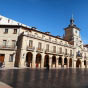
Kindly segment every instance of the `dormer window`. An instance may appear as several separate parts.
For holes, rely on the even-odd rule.
[[[6,28],[4,33],[7,34],[8,33],[8,29]]]

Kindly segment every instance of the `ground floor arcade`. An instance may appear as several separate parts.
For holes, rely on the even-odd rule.
[[[49,64],[49,67],[52,68],[77,68],[75,67],[83,68],[87,68],[87,60],[77,59],[73,60],[75,59],[72,57],[61,55],[54,55],[41,53],[35,52],[27,52],[25,58],[26,59],[20,59],[20,61],[19,66],[22,67],[38,68],[44,68],[48,65],[46,64]]]

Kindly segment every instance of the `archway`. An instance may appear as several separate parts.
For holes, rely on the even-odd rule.
[[[69,61],[69,67],[72,67],[72,58],[70,58]]]
[[[84,65],[86,69],[86,60],[84,60]]]
[[[56,56],[52,56],[52,65],[55,65],[56,68]]]
[[[59,57],[58,64],[61,65],[62,65],[62,57]]]
[[[46,65],[49,64],[49,55],[45,55],[44,62],[44,67],[48,66]]]
[[[36,67],[42,67],[41,66],[41,59],[42,57],[40,53],[39,52],[36,56]],[[39,66],[39,65],[40,65],[40,66]]]
[[[26,66],[28,67],[32,67],[32,60],[33,54],[30,52],[28,52],[26,56]]]
[[[78,59],[76,62],[76,67],[81,67],[81,61]]]
[[[64,65],[67,65],[67,58],[64,58]]]

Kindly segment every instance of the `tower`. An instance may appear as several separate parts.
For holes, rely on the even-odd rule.
[[[69,26],[64,29],[65,30],[65,34],[64,39],[67,41],[71,44],[75,46],[83,47],[81,46],[83,45],[80,35],[80,29],[73,23],[75,22],[73,16],[72,16],[70,20],[70,24],[68,25]]]

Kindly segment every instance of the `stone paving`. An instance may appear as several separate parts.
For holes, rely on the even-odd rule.
[[[13,87],[14,88],[88,88],[88,69],[52,69],[48,71],[49,70],[41,69],[28,69],[30,68],[19,69],[15,68],[17,69],[8,69],[0,70],[0,81],[9,85]],[[0,87],[0,88],[4,88],[2,87]]]

